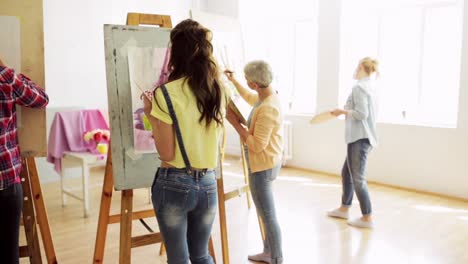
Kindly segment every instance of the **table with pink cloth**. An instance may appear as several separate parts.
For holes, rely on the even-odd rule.
[[[54,164],[55,169],[59,174],[61,171],[61,159],[65,152],[89,152],[97,155],[99,159],[104,159],[106,155],[97,154],[96,147],[96,143],[92,142],[85,142],[83,135],[87,132],[96,129],[102,129],[109,130],[109,126],[102,112],[96,109],[97,110],[82,110],[61,112],[57,112],[52,123],[49,135],[47,161]]]

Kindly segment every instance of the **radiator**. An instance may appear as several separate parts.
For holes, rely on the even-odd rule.
[[[293,157],[293,144],[292,137],[293,139],[292,123],[289,121],[284,121],[283,124],[283,156],[282,165],[284,166],[289,159],[290,161]]]

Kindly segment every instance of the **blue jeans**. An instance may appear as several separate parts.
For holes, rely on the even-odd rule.
[[[185,170],[172,168],[159,168],[154,182],[152,188],[152,200],[158,223],[167,251],[168,264],[188,264],[190,258],[191,264],[210,264],[214,263],[208,251],[208,244],[214,219],[216,214],[218,201],[217,196],[217,187],[214,171],[208,171],[199,177],[187,174]]]
[[[350,207],[352,203],[354,190],[355,192],[360,204],[361,211],[363,215],[368,215],[372,213],[371,204],[365,174],[367,157],[372,147],[371,146],[368,139],[361,139],[347,145],[347,156],[342,169],[342,185],[343,189],[342,198],[342,205],[346,207]]]
[[[249,173],[249,184],[252,197],[258,214],[264,226],[265,236],[265,240],[263,241],[264,249],[264,253],[271,253],[272,264],[279,264],[283,262],[281,232],[279,224],[276,215],[272,187],[273,182],[279,174],[280,166],[277,167],[263,171],[251,173]]]

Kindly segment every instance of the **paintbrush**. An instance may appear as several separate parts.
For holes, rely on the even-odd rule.
[[[145,91],[135,80],[134,84],[135,83],[137,87],[148,100],[152,101],[152,99],[150,95],[151,92],[149,91]]]

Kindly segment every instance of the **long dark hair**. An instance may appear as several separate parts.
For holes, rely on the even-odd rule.
[[[223,123],[221,111],[221,106],[223,94],[219,78],[219,72],[216,64],[213,58],[213,47],[210,41],[211,37],[211,32],[196,21],[190,19],[186,19],[179,23],[176,27],[172,29],[170,36],[171,46],[171,54],[168,67],[170,68],[169,82],[186,76],[190,88],[196,98],[198,110],[200,111],[201,115],[199,119],[199,123],[205,122],[207,128],[213,120],[219,125]]]

